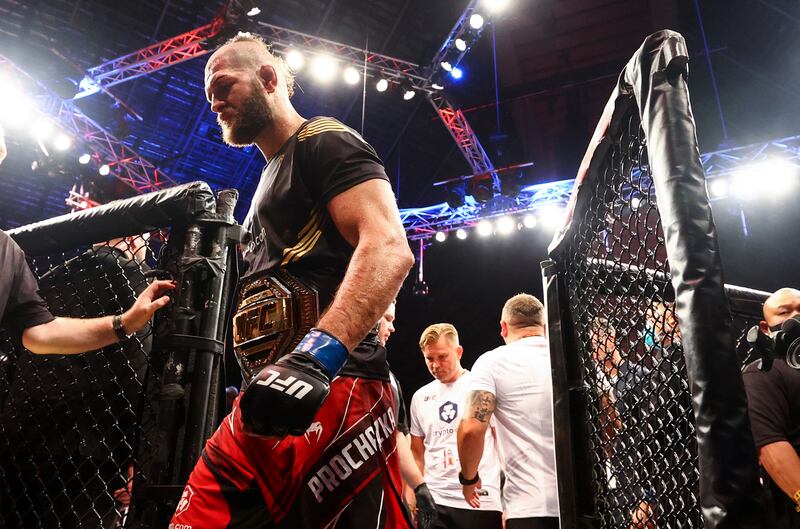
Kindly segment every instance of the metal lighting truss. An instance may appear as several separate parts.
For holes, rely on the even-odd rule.
[[[429,93],[428,99],[445,125],[462,154],[470,166],[474,175],[484,175],[483,178],[492,178],[494,195],[500,192],[500,183],[499,178],[492,163],[462,111],[453,107],[445,97],[439,93]],[[477,180],[482,176],[476,176]]]
[[[111,174],[139,192],[148,192],[177,184],[171,178],[158,170],[155,166],[83,113],[72,101],[63,99],[34,79],[10,60],[0,54],[0,70],[6,70],[13,76],[27,84],[25,91],[40,112],[55,118],[62,128],[71,134],[89,150],[93,152],[93,159],[106,164],[112,169]]]
[[[419,65],[403,60],[369,51],[365,49],[343,44],[264,22],[259,22],[258,26],[260,35],[266,39],[277,52],[284,52],[290,48],[296,48],[313,55],[319,55],[328,54],[335,59],[359,69],[363,68],[365,63],[368,74],[394,79],[397,83],[403,80],[409,81],[416,89],[427,90],[427,80],[422,69]]]
[[[712,178],[739,171],[748,166],[756,166],[766,161],[789,161],[796,164],[800,162],[800,134],[776,140],[720,150],[700,155],[707,177]]]
[[[573,189],[574,179],[528,186],[522,189],[516,198],[497,196],[485,204],[478,203],[470,196],[465,197],[465,204],[457,208],[452,208],[445,203],[421,208],[400,209],[400,215],[409,240],[429,239],[439,231],[448,231],[463,227],[471,227],[479,221],[507,215],[526,213],[552,213],[548,208],[555,207],[563,207],[568,201]]]
[[[211,23],[190,31],[88,69],[85,77],[80,86],[80,90],[74,99],[78,99],[97,92],[102,88],[107,88],[199,56],[209,52],[202,46],[206,40],[219,34],[223,27],[224,17],[217,17]]]
[[[471,168],[476,179],[491,178],[495,196],[500,192],[500,181],[492,163],[480,142],[463,113],[460,109],[455,108],[440,90],[428,90],[427,98],[448,130],[459,149]],[[472,0],[464,10],[432,60],[428,70],[428,81],[431,86],[438,77],[446,75],[442,63],[446,60],[453,67],[457,66],[470,49],[471,43],[477,41],[486,25],[476,30],[470,27],[469,22],[471,16],[476,13],[478,0]],[[459,38],[463,39],[467,45],[464,50],[459,50],[454,46],[455,40]]]
[[[564,207],[568,203],[575,181],[571,179],[529,186],[522,189],[514,200],[499,196],[482,205],[467,197],[464,205],[458,208],[451,208],[446,203],[420,208],[402,209],[400,213],[409,240],[430,239],[437,231],[447,231],[463,227],[470,227],[480,220],[515,214],[549,212],[548,206]],[[774,161],[788,162],[800,166],[800,135],[775,140],[700,154],[707,180],[737,173],[747,168]],[[634,179],[639,182],[639,189],[648,189],[647,175],[640,175]],[[623,193],[637,193],[637,190],[623,189]]]
[[[441,61],[450,56],[453,65],[458,64],[470,47],[458,52],[453,45],[454,39],[464,37],[471,42],[478,38],[482,29],[474,30],[469,27],[469,18],[476,11],[477,0],[472,0],[461,15],[429,66],[425,69],[411,62],[380,54],[263,22],[256,23],[261,35],[280,53],[294,47],[312,54],[329,54],[341,62],[361,69],[366,67],[365,75],[385,77],[396,82],[406,82],[416,89],[425,93],[471,168],[474,174],[491,175],[495,192],[499,192],[499,181],[491,162],[463,113],[452,105],[441,91],[432,87],[433,81],[443,72]],[[205,41],[219,34],[225,27],[225,18],[222,14],[209,24],[89,69],[76,99],[96,92],[101,88],[106,88],[210,52],[204,46]]]

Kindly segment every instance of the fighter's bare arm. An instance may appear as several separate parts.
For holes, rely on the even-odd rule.
[[[375,324],[395,297],[414,262],[414,258],[408,245],[390,184],[383,179],[372,179],[357,185],[331,199],[328,204],[328,211],[339,232],[355,249],[343,280],[332,303],[316,326],[336,336],[351,352]]]

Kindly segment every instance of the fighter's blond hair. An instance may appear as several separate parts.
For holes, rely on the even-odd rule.
[[[438,323],[428,326],[422,333],[419,342],[420,349],[424,352],[425,348],[435,343],[442,337],[446,337],[451,344],[456,345],[460,344],[457,330],[452,324],[446,323]]]
[[[520,293],[509,299],[505,304],[502,311],[502,318],[510,328],[518,328],[540,326],[544,326],[544,306],[536,297],[524,293]]]
[[[294,95],[295,75],[285,62],[283,58],[273,53],[271,46],[264,38],[259,35],[247,32],[240,32],[225,42],[223,46],[243,42],[247,42],[256,44],[274,58],[285,80],[288,96],[290,98]]]

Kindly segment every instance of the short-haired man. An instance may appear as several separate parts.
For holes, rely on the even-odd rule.
[[[800,527],[800,455],[800,370],[794,369],[782,357],[776,357],[768,371],[761,371],[759,361],[751,363],[744,369],[743,378],[748,398],[749,412],[754,438],[762,468],[767,472],[766,480],[771,501],[771,513],[770,527],[777,529]],[[760,323],[761,332],[771,335],[780,330],[783,323],[788,319],[800,317],[800,289],[782,288],[771,295],[765,302],[763,308],[763,319]]]
[[[464,405],[472,375],[461,366],[460,360],[463,353],[455,327],[446,323],[430,325],[422,333],[419,344],[427,366],[435,380],[419,389],[413,396],[411,404],[411,448],[418,465],[423,472],[439,511],[439,521],[437,527],[451,529],[502,528],[502,511],[500,495],[500,465],[496,449],[493,429],[486,427],[480,434],[481,442],[485,447],[474,461],[475,469],[479,467],[483,477],[482,488],[475,493],[481,495],[480,505],[468,503],[463,497],[459,483],[459,464],[456,435],[459,423],[465,415]]]
[[[502,456],[506,479],[503,491],[503,499],[507,529],[558,529],[559,521],[553,428],[552,397],[549,345],[545,336],[544,309],[540,301],[529,294],[518,294],[508,300],[503,308],[500,323],[502,337],[506,345],[483,354],[473,366],[473,377],[468,386],[467,410],[458,430],[458,449],[461,465],[460,479],[463,485],[462,495],[473,506],[481,505],[484,501],[476,491],[483,486],[484,475],[478,464],[484,449],[484,439],[491,417],[495,419],[498,442]]]
[[[302,118],[289,100],[293,90],[292,73],[260,37],[240,33],[213,53],[205,66],[205,90],[212,112],[216,113],[226,143],[233,146],[256,145],[267,160],[243,227],[249,237],[242,254],[248,268],[240,280],[234,327],[234,349],[248,385],[235,402],[232,410],[209,441],[188,482],[171,522],[175,527],[218,528],[268,527],[317,528],[404,527],[400,474],[396,455],[395,412],[386,354],[373,330],[414,263],[387,175],[374,149],[357,133],[331,117]]]

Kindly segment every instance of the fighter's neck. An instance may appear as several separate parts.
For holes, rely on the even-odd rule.
[[[275,118],[272,123],[263,129],[256,139],[256,144],[265,159],[270,160],[297,131],[305,121],[297,112],[293,111],[287,115]]]

